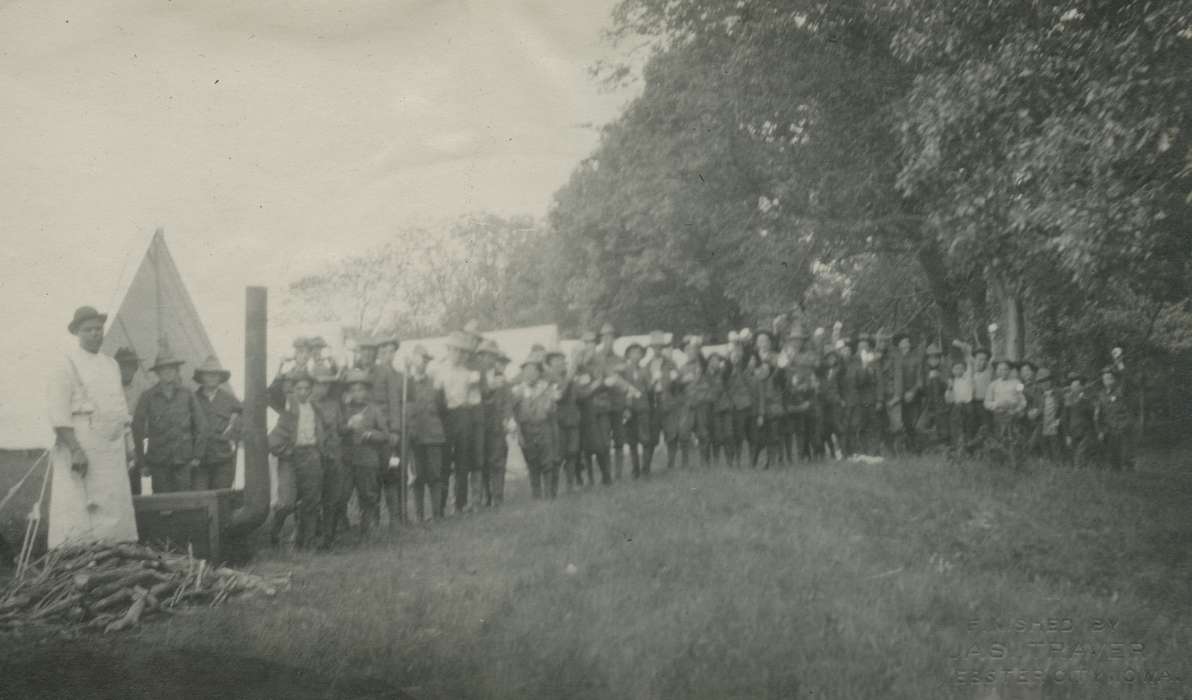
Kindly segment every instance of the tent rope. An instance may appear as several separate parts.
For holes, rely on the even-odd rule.
[[[42,507],[46,494],[52,470],[52,463],[47,459],[47,466],[41,489],[38,498],[28,516],[25,533],[22,544],[22,548],[19,554],[15,579],[18,583],[22,580],[31,560],[36,534],[40,524]],[[48,449],[42,456],[49,454]]]
[[[49,455],[49,450],[44,450],[37,460],[35,460],[29,469],[16,484],[9,489],[3,500],[0,500],[0,511],[3,511],[4,508],[33,473],[41,462]]]

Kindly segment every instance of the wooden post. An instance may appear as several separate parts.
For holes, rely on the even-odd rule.
[[[270,501],[270,482],[267,440],[267,289],[263,287],[247,287],[246,292],[245,345],[244,445],[245,455],[245,483],[243,504],[233,513],[227,535],[242,536],[258,528],[267,518]]]

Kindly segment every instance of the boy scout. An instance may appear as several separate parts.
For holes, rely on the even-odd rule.
[[[915,425],[917,436],[921,441],[918,448],[948,443],[949,428],[948,405],[945,399],[948,387],[948,377],[944,374],[941,349],[937,343],[930,343],[925,350],[926,358],[926,365],[924,369],[920,416]]]
[[[499,507],[503,502],[508,446],[506,438],[507,427],[512,417],[513,394],[505,373],[510,360],[494,340],[486,339],[479,346],[478,353],[481,357],[485,375],[482,392],[485,429],[482,471],[483,494],[478,494],[483,500],[483,506]]]
[[[322,510],[323,484],[322,458],[329,454],[328,429],[318,408],[311,400],[314,379],[302,366],[293,369],[290,377],[292,392],[280,406],[275,403],[276,397],[271,397],[273,407],[278,413],[278,420],[268,437],[269,451],[278,459],[277,470],[278,499],[274,509],[270,535],[271,543],[277,547],[284,522],[290,514],[296,513],[297,525],[295,548],[303,549],[313,544],[317,523]]]
[[[198,385],[196,396],[205,418],[204,450],[198,466],[192,474],[191,490],[232,489],[236,470],[236,444],[239,440],[240,419],[243,411],[241,404],[226,386],[231,373],[220,366],[216,357],[212,356],[194,370],[193,379]]]
[[[614,343],[617,337],[617,331],[611,323],[606,323],[601,327],[595,353],[596,361],[602,365],[602,373],[614,379],[607,387],[609,424],[613,458],[612,463],[613,480],[619,481],[623,478],[624,462],[624,449],[626,442],[625,416],[627,397],[627,388],[619,381],[624,362],[614,351]]]
[[[377,408],[389,436],[389,444],[378,450],[378,454],[382,493],[388,515],[389,527],[395,527],[404,516],[404,504],[401,499],[405,467],[397,458],[399,454],[402,416],[402,389],[404,377],[392,366],[400,341],[397,337],[390,336],[376,340],[376,363],[371,375],[373,383],[369,398]]]
[[[714,352],[708,359],[708,369],[706,373],[706,380],[712,395],[711,463],[716,463],[723,457],[725,466],[733,462],[733,421],[734,409],[733,400],[728,388],[729,368],[724,356]]]
[[[580,472],[580,440],[579,436],[580,416],[574,385],[568,370],[566,357],[561,352],[552,351],[545,354],[549,378],[559,398],[556,419],[557,425],[555,446],[556,452],[555,456],[564,474],[567,492],[571,492],[575,485],[577,478],[582,483]]]
[[[1060,393],[1054,386],[1051,373],[1047,366],[1039,369],[1035,377],[1035,384],[1037,391],[1039,416],[1035,431],[1033,450],[1053,462],[1061,461],[1062,447],[1060,440],[1060,424],[1062,413],[1062,398]]]
[[[421,523],[428,520],[425,509],[424,500],[429,496],[433,519],[443,518],[443,503],[441,493],[445,488],[442,477],[446,439],[443,417],[447,410],[442,388],[428,372],[428,364],[433,358],[422,345],[413,348],[407,398],[407,438],[412,449],[415,474],[414,487],[415,516]]]
[[[644,347],[637,343],[633,343],[625,349],[625,362],[621,370],[621,377],[625,387],[625,441],[629,447],[632,475],[634,479],[649,475],[649,464],[652,459],[654,446],[649,440],[651,434],[650,377],[647,369],[641,365],[645,352]]]
[[[601,482],[606,486],[611,485],[611,474],[609,462],[610,414],[611,400],[608,394],[614,378],[605,373],[605,364],[595,357],[596,333],[584,332],[582,339],[584,346],[583,351],[577,361],[578,369],[574,379],[580,411],[580,435],[581,459],[589,476],[589,488],[594,481],[591,460],[594,456],[601,472]]]
[[[732,348],[729,360],[727,392],[733,406],[732,441],[730,447],[729,461],[731,466],[739,468],[743,465],[747,455],[751,454],[752,446],[756,440],[753,417],[752,380],[749,370],[748,355],[742,345],[737,345]]]
[[[205,448],[207,431],[205,415],[194,394],[180,384],[179,368],[184,362],[172,354],[168,347],[163,347],[151,369],[158,377],[158,383],[143,393],[137,405],[132,425],[137,464],[149,467],[154,493],[180,492],[191,488],[192,474],[198,467]]]
[[[372,379],[365,371],[358,369],[349,372],[344,379],[348,390],[348,396],[343,410],[344,420],[341,433],[343,438],[343,464],[351,476],[351,483],[356,492],[361,513],[361,539],[365,538],[373,525],[379,522],[380,512],[380,452],[390,444],[391,438],[385,421],[371,398]]]
[[[1061,427],[1071,463],[1078,468],[1089,466],[1095,438],[1094,403],[1085,389],[1083,376],[1076,372],[1069,372],[1067,376],[1068,388],[1063,400]]]
[[[1132,434],[1134,419],[1121,385],[1118,366],[1110,365],[1101,370],[1102,388],[1095,402],[1094,420],[1098,438],[1102,444],[1108,466],[1114,470],[1133,469]]]
[[[667,469],[673,468],[679,448],[679,431],[678,426],[680,397],[677,393],[676,381],[679,376],[675,364],[666,352],[667,337],[664,332],[656,330],[650,333],[651,356],[647,363],[648,374],[650,382],[651,412],[651,433],[648,439],[649,443],[656,447],[660,441],[665,441],[667,452]],[[649,474],[652,455],[652,451],[647,450],[650,454],[643,453],[644,464],[643,469],[645,473]]]
[[[782,382],[776,377],[779,371],[768,362],[758,362],[754,368],[754,412],[758,438],[752,449],[751,466],[756,468],[763,448],[766,454],[765,470],[777,465],[781,459],[781,437],[779,427],[785,417],[784,391]]]
[[[558,396],[556,388],[542,376],[542,354],[532,352],[521,365],[522,380],[512,391],[512,411],[516,419],[520,445],[524,455],[531,485],[532,497],[554,499],[558,490],[558,465],[554,457],[555,414],[556,400]]]
[[[322,511],[319,523],[319,533],[322,537],[322,548],[332,547],[341,524],[341,502],[346,502],[343,496],[349,482],[346,472],[342,465],[342,432],[344,428],[341,393],[337,376],[328,364],[313,364],[312,377],[314,381],[311,398],[323,423],[325,439],[321,453],[321,462],[323,470]]]

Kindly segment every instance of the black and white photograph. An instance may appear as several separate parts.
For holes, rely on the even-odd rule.
[[[0,699],[88,699],[1007,700],[1192,700],[1192,0],[0,0],[0,517]]]

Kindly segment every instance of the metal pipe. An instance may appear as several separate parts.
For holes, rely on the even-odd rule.
[[[245,347],[244,444],[245,482],[242,505],[233,512],[225,535],[232,537],[244,536],[261,526],[267,518],[270,502],[270,483],[267,442],[267,290],[263,287],[246,287]]]

